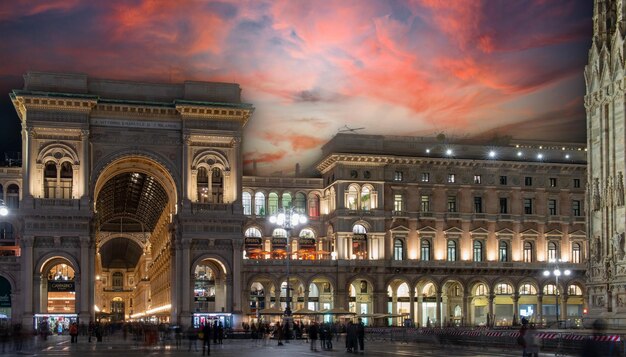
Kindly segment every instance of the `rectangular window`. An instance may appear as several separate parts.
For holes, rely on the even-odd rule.
[[[455,212],[457,211],[456,206],[456,196],[448,196],[448,202],[447,200],[448,205],[447,206],[448,212]]]
[[[524,214],[530,215],[533,214],[533,200],[530,198],[525,198],[524,201]]]
[[[574,188],[580,188],[580,179],[573,179],[573,184]]]
[[[530,242],[526,241],[525,243],[524,241],[523,256],[523,261],[527,263],[529,263],[533,261],[533,244]]]
[[[548,202],[548,214],[551,215],[557,215],[557,201],[553,199],[549,199]]]
[[[474,212],[477,213],[483,213],[482,206],[482,197],[474,197]]]
[[[573,216],[581,216],[581,201],[579,200],[573,200],[572,203],[572,212]]]
[[[455,183],[455,174],[448,174],[448,183]]]
[[[524,183],[525,181],[525,186],[532,186],[532,177],[525,177]]]
[[[507,185],[507,176],[500,176],[500,185]]]
[[[421,207],[421,211],[424,212],[430,212],[430,196],[426,195],[422,195],[420,201]]]
[[[394,176],[394,181],[398,182],[403,181],[403,172],[401,171],[395,171]]]
[[[500,209],[500,213],[503,214],[507,214],[508,212],[508,202],[507,198],[500,198],[500,205],[499,203]]]
[[[549,183],[550,187],[557,187],[557,178],[549,178]]]
[[[422,173],[421,178],[421,182],[428,182],[430,181],[430,177],[429,173]]]
[[[477,184],[481,184],[481,175],[474,175],[474,183]]]
[[[394,197],[394,211],[400,212],[403,211],[403,196],[400,194],[395,194]]]

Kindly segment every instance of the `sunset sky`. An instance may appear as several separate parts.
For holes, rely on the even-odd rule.
[[[240,83],[244,100],[257,108],[244,133],[244,157],[249,175],[253,159],[258,163],[259,174],[292,174],[296,161],[306,168],[320,159],[320,147],[342,128],[365,128],[358,133],[421,136],[434,136],[441,132],[452,138],[493,137],[496,133],[522,139],[585,142],[585,124],[583,71],[591,41],[593,1],[587,0],[378,0],[332,1],[328,0],[242,1],[149,1],[12,0],[0,2],[0,121],[0,151],[19,150],[19,122],[7,96],[11,89],[23,87],[22,75],[28,70],[78,72],[95,77],[176,83],[189,79]]]

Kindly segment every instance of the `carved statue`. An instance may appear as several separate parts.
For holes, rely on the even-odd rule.
[[[601,207],[601,200],[599,184],[599,180],[598,178],[594,178],[593,189],[593,210],[595,211],[599,211]]]
[[[590,248],[591,252],[591,259],[593,263],[598,263],[600,259],[601,242],[598,236],[596,236],[591,243]]]
[[[615,204],[618,206],[623,206],[624,204],[624,180],[623,175],[621,171],[619,171],[616,179],[615,200]]]
[[[624,252],[622,248],[623,236],[621,233],[616,232],[614,236],[611,239],[613,247],[614,254],[617,258],[622,259],[624,254]]]

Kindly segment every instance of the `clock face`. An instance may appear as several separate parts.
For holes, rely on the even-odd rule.
[[[370,171],[365,171],[364,174],[364,178],[368,179],[372,176],[371,175]]]
[[[358,172],[356,170],[352,170],[350,174],[351,178],[357,178],[358,176]]]

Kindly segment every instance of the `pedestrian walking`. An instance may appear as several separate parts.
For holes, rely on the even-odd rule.
[[[196,352],[198,351],[197,342],[198,338],[198,334],[197,330],[191,324],[187,330],[187,337],[189,341],[188,353],[189,352],[191,352],[192,346]]]
[[[75,322],[70,325],[70,327],[69,331],[71,338],[71,343],[77,343],[78,331],[78,326],[76,322]]]
[[[358,348],[357,333],[356,325],[350,321],[349,321],[346,328],[346,346],[347,352],[358,352]]]
[[[211,330],[210,322],[206,322],[202,329],[203,338],[202,341],[202,355],[205,355],[205,349],[206,347],[207,355],[210,355],[211,350],[210,346],[211,342],[212,328]]]
[[[358,319],[358,323],[356,327],[356,331],[358,340],[359,347],[362,354],[364,350],[364,340],[365,330],[364,325],[361,318],[359,317]]]
[[[318,352],[316,344],[318,339],[318,328],[316,322],[312,322],[309,327],[308,335],[310,342],[310,350]]]

